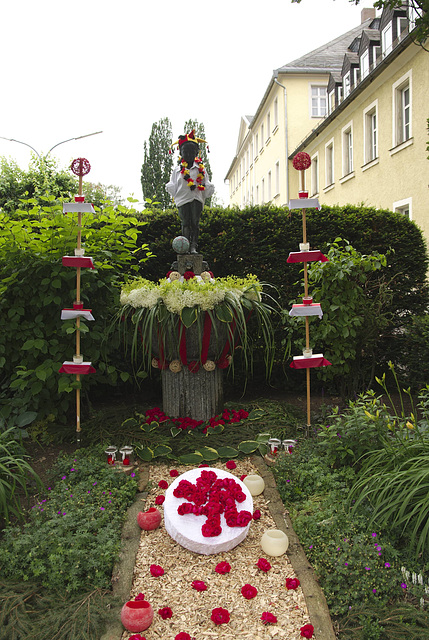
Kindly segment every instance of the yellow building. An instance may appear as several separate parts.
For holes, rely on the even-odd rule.
[[[226,177],[230,190],[230,205],[240,206],[269,203],[282,207],[298,194],[298,172],[292,168],[292,159],[300,150],[309,153],[313,163],[306,173],[306,187],[311,195],[327,205],[354,203],[400,211],[415,221],[429,238],[428,192],[429,162],[426,157],[429,81],[429,54],[412,42],[413,17],[405,7],[400,10],[385,9],[379,18],[373,9],[363,9],[361,25],[320,48],[276,70],[255,115],[242,118],[236,154]]]

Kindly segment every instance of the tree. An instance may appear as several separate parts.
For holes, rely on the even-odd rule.
[[[415,30],[413,36],[416,43],[424,47],[424,42],[429,36],[429,0],[375,0],[372,5],[378,9],[392,9],[406,7],[412,9],[416,16],[415,25]],[[360,0],[348,0],[356,5],[360,4]],[[302,0],[291,0],[292,3],[300,3]]]
[[[4,212],[11,213],[24,207],[23,200],[32,199],[39,200],[40,197],[53,196],[55,200],[62,199],[68,201],[73,200],[74,196],[78,194],[78,181],[69,169],[59,169],[57,160],[49,157],[37,157],[33,155],[28,170],[21,169],[15,161],[4,157],[0,158],[0,207]],[[111,201],[115,204],[121,204],[118,187],[92,183],[83,181],[83,193],[87,201],[101,207],[105,200]]]
[[[156,202],[164,209],[168,208],[172,206],[172,200],[165,188],[166,183],[170,180],[173,164],[173,156],[169,153],[172,142],[172,125],[168,117],[160,119],[158,122],[153,123],[149,140],[144,142],[144,159],[141,171],[141,181],[144,200],[150,199],[152,207]]]

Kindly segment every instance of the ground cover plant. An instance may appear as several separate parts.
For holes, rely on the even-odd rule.
[[[418,405],[408,416],[401,398],[396,409],[371,391],[350,402],[346,410],[332,412],[329,423],[315,427],[314,437],[300,442],[291,455],[282,456],[275,465],[274,472],[282,500],[290,512],[295,530],[319,579],[341,638],[355,640],[429,638],[429,621],[426,610],[429,605],[429,548],[427,541],[428,506],[427,501],[427,410],[428,386],[421,393]],[[381,379],[384,390],[388,391],[385,380]],[[406,478],[405,487],[402,472]]]
[[[102,448],[81,449],[72,456],[61,456],[52,471],[51,482],[40,495],[35,505],[31,508],[24,524],[12,524],[3,529],[0,544],[0,565],[2,569],[2,580],[0,584],[0,639],[28,638],[73,640],[77,638],[94,639],[100,637],[100,626],[106,619],[106,606],[112,599],[110,590],[113,566],[121,547],[121,530],[127,508],[133,501],[138,487],[134,472],[129,476],[115,471],[106,465]]]

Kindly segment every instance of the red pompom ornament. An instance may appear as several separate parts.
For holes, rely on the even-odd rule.
[[[304,152],[300,152],[295,155],[295,156],[292,163],[294,168],[297,170],[305,170],[309,168],[311,164],[311,159],[308,153]]]
[[[88,174],[91,170],[91,166],[88,160],[84,158],[78,158],[72,161],[71,167],[71,171],[76,175],[81,177]]]

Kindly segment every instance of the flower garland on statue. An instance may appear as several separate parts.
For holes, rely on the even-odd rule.
[[[197,157],[194,162],[198,165],[199,172],[196,179],[196,185],[190,175],[188,164],[184,158],[180,158],[180,163],[182,168],[181,172],[190,189],[193,190],[197,187],[199,191],[205,191],[205,187],[202,183],[204,179],[205,175],[205,168],[202,162],[201,158]]]
[[[215,537],[220,535],[222,531],[221,522],[221,514],[224,514],[226,524],[230,527],[246,527],[254,517],[249,511],[243,510],[239,512],[235,504],[246,501],[246,496],[239,484],[233,478],[218,478],[214,471],[203,470],[195,485],[186,479],[181,480],[173,491],[173,495],[177,498],[183,498],[187,501],[179,505],[177,511],[179,515],[192,514],[198,516],[204,515],[207,519],[201,528],[203,537]]]

